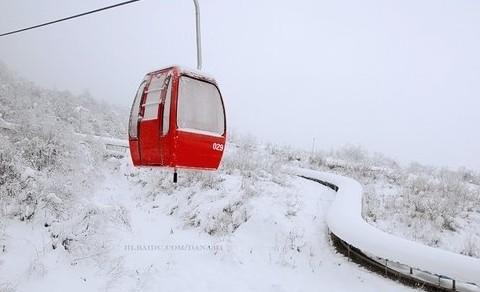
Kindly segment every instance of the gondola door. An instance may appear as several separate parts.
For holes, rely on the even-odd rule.
[[[133,105],[130,120],[130,146],[133,160],[135,165],[158,165],[163,166],[168,155],[165,151],[166,147],[163,147],[166,142],[165,136],[168,131],[170,111],[169,105],[171,88],[169,85],[170,76],[167,71],[163,71],[148,75],[140,87]],[[168,101],[167,106],[164,104]]]

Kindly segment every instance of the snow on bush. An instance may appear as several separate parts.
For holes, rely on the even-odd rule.
[[[103,145],[93,142],[86,142],[79,137],[78,133],[123,137],[127,122],[110,108],[95,101],[86,95],[78,97],[66,92],[61,92],[42,89],[29,82],[17,77],[0,63],[0,116],[4,122],[18,125],[14,128],[0,128],[0,202],[1,210],[0,217],[4,219],[25,221],[34,226],[43,226],[49,230],[50,244],[52,249],[62,246],[67,250],[74,241],[80,238],[75,228],[84,221],[86,209],[80,204],[79,199],[91,190],[101,179],[96,168],[103,163],[104,157]],[[62,228],[62,232],[53,231]]]
[[[187,228],[199,228],[210,235],[225,235],[233,232],[249,219],[250,199],[257,196],[272,186],[281,186],[287,184],[287,175],[280,171],[280,161],[260,150],[261,146],[257,144],[250,136],[229,142],[226,148],[226,152],[219,171],[215,172],[203,171],[179,170],[177,184],[172,184],[172,171],[149,169],[148,173],[140,169],[125,169],[130,179],[133,183],[148,187],[147,199],[155,204],[159,201],[168,206],[165,211],[167,214],[180,217]]]
[[[0,234],[0,253],[6,261],[7,270],[0,264],[1,274],[6,275],[9,270],[18,274],[20,278],[28,277],[45,276],[49,257],[54,253],[64,254],[61,258],[69,261],[73,267],[80,262],[93,261],[95,265],[114,274],[118,271],[119,264],[111,258],[111,240],[109,229],[129,230],[129,213],[123,206],[100,206],[89,202],[92,198],[91,194],[103,180],[103,170],[108,157],[105,153],[104,145],[94,140],[89,141],[79,134],[96,135],[123,138],[126,131],[126,111],[95,101],[86,94],[77,97],[69,93],[43,89],[14,75],[0,64],[0,141],[0,219],[2,230]],[[9,259],[9,251],[13,251],[27,243],[22,251],[23,255],[22,260],[7,264]],[[10,282],[15,276],[6,282],[0,276],[0,290],[13,290],[19,283]],[[26,262],[30,258],[34,258],[32,262]],[[23,269],[25,276],[20,276]]]

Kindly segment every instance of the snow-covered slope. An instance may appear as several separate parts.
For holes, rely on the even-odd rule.
[[[83,134],[122,138],[125,132],[126,110],[115,110],[86,96],[76,97],[64,92],[45,90],[14,76],[0,65],[0,117],[4,126],[0,130],[0,291],[42,291],[54,287],[78,291],[117,290],[128,291],[182,291],[195,286],[196,290],[279,291],[308,291],[322,289],[367,291],[378,290],[410,290],[365,271],[336,254],[329,243],[325,220],[326,212],[334,195],[331,190],[282,172],[283,166],[300,166],[345,174],[359,180],[367,189],[364,214],[369,221],[393,233],[403,233],[405,238],[419,232],[392,221],[395,210],[408,209],[409,200],[405,199],[393,206],[378,199],[387,189],[389,195],[402,198],[414,177],[427,172],[402,168],[385,157],[371,156],[354,147],[347,147],[331,153],[308,153],[280,146],[258,143],[251,137],[232,138],[219,172],[180,172],[178,185],[171,183],[171,173],[157,170],[133,168],[128,157],[112,157],[106,153],[100,139],[84,139]],[[397,212],[411,217],[401,217],[406,223],[412,218],[435,227],[431,232],[442,239],[445,231],[443,222],[455,222],[456,231],[448,231],[451,239],[465,230],[472,230],[472,239],[479,234],[479,175],[463,169],[458,189],[446,184],[442,196],[449,198],[466,185],[465,203],[455,207],[454,212],[431,213],[433,204],[420,200],[416,212]],[[478,243],[474,241],[468,249],[452,245],[459,252],[476,252]],[[431,170],[427,175],[433,182],[441,177]],[[429,195],[438,188],[431,186]]]
[[[330,183],[337,187],[337,196],[330,208],[327,219],[327,223],[331,232],[349,244],[367,254],[373,256],[410,267],[416,270],[429,273],[433,275],[438,275],[466,283],[480,283],[480,259],[475,258],[427,246],[382,232],[366,222],[362,217],[363,188],[358,182],[349,178],[329,173],[299,169],[295,172],[307,177]]]
[[[318,153],[309,159],[304,157],[300,160],[310,163],[299,163],[302,167],[331,172],[350,177],[360,182],[364,188],[363,207],[363,215],[368,223],[388,233],[427,245],[474,257],[480,258],[480,174],[462,167],[456,171],[446,168],[439,168],[424,166],[414,163],[406,167],[401,167],[397,162],[377,153],[370,155],[364,148],[346,145],[345,147],[329,153]]]
[[[90,210],[88,218],[74,218],[68,222],[57,222],[48,227],[11,221],[4,229],[3,243],[8,249],[2,256],[0,287],[20,291],[62,291],[187,291],[309,291],[323,289],[334,291],[406,291],[410,289],[366,271],[336,254],[330,243],[325,219],[331,201],[335,195],[332,191],[315,183],[291,176],[283,176],[281,183],[273,183],[269,175],[247,177],[234,170],[230,175],[225,172],[212,176],[201,173],[180,173],[180,185],[172,186],[170,174],[148,169],[133,169],[128,158],[120,159],[110,158],[98,174],[103,178],[94,191],[79,199],[81,205]],[[64,241],[65,232],[71,229],[76,233],[66,248],[52,250],[50,232],[59,233],[58,239]]]

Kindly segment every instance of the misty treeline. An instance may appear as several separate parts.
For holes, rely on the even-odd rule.
[[[102,164],[103,156],[103,146],[93,141],[87,142],[77,134],[84,134],[123,138],[126,130],[126,116],[123,110],[94,100],[87,93],[77,96],[69,92],[44,89],[16,75],[0,62],[0,194],[1,218],[17,218],[23,221],[34,221],[39,224],[48,225],[59,218],[68,218],[76,198],[89,191],[98,180],[96,168]]]
[[[146,189],[144,203],[161,199],[172,205],[169,214],[182,217],[187,227],[198,228],[211,235],[231,233],[250,218],[248,201],[262,192],[287,185],[291,181],[282,169],[287,166],[306,167],[345,175],[358,179],[365,187],[364,216],[372,225],[433,246],[442,246],[441,233],[454,233],[468,229],[470,239],[454,251],[479,257],[480,230],[467,228],[468,224],[480,225],[480,175],[468,169],[455,170],[425,166],[415,163],[405,167],[394,160],[377,153],[371,154],[362,147],[348,145],[335,150],[310,152],[270,143],[261,143],[251,136],[243,136],[229,133],[229,144],[219,172],[181,172],[178,185],[171,182],[171,172],[133,169],[127,158],[112,158],[105,155],[104,147],[99,142],[83,140],[78,134],[84,134],[125,139],[128,110],[96,101],[87,93],[77,96],[70,93],[44,89],[13,74],[0,62],[0,124],[14,123],[18,128],[0,128],[0,218],[48,227],[70,222],[59,231],[51,231],[52,249],[61,245],[67,250],[80,239],[101,233],[98,216],[119,222],[128,228],[128,210],[121,206],[111,206],[109,210],[102,210],[85,204],[81,199],[84,194],[92,192],[102,180],[101,171],[113,166],[118,175],[124,175],[134,184],[141,185]],[[404,227],[413,230],[404,234]],[[296,216],[294,211],[288,216]]]

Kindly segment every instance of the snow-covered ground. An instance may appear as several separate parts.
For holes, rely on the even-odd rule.
[[[412,171],[398,182],[391,183],[384,179],[368,180],[363,180],[366,187],[365,216],[369,223],[386,232],[431,246],[478,258],[480,258],[480,185],[462,176],[461,173],[445,169],[439,169],[437,174],[433,173],[428,174],[417,171]]]
[[[475,257],[480,257],[480,174],[464,169],[454,171],[413,165],[406,168],[379,154],[370,155],[362,148],[349,146],[330,152],[307,153],[287,147],[257,142],[251,137],[231,137],[225,158],[219,172],[179,172],[179,184],[172,184],[172,173],[157,170],[132,168],[128,155],[120,159],[105,151],[102,138],[84,138],[91,135],[123,139],[126,131],[126,110],[117,111],[86,96],[74,96],[66,92],[45,90],[12,75],[0,65],[0,193],[0,291],[39,291],[68,289],[74,291],[182,291],[186,290],[289,291],[309,291],[321,289],[367,291],[402,291],[410,289],[366,271],[335,253],[328,239],[325,217],[335,193],[321,185],[292,176],[282,171],[285,166],[304,167],[346,175],[359,181],[365,188],[364,218],[371,224],[387,232],[423,243]]]
[[[361,184],[350,178],[325,172],[318,172],[299,168],[296,172],[313,179],[335,185],[337,190],[337,195],[330,208],[327,218],[327,224],[331,232],[350,245],[375,258],[379,258],[386,266],[389,261],[391,267],[393,263],[406,274],[417,275],[418,270],[422,276],[426,271],[431,275],[439,275],[443,278],[454,279],[457,283],[480,283],[480,259],[428,246],[383,232],[369,224],[365,221],[362,215],[363,188]],[[475,287],[463,287],[459,291],[464,291],[465,288],[469,291],[480,291]],[[442,281],[436,277],[431,283],[437,284]],[[447,287],[452,288],[453,283],[449,279],[449,283]]]
[[[58,243],[49,235],[73,228],[68,223],[58,222],[46,227],[11,220],[3,221],[2,244],[7,250],[2,253],[0,268],[0,291],[215,291],[309,291],[326,289],[332,291],[407,291],[411,289],[360,268],[335,252],[329,241],[326,223],[326,213],[335,194],[331,190],[311,181],[285,175],[281,183],[273,183],[266,177],[247,183],[239,173],[216,175],[209,186],[203,185],[205,178],[203,173],[181,173],[179,186],[170,185],[170,174],[148,169],[133,169],[127,157],[120,160],[112,158],[106,162],[107,167],[99,169],[101,181],[93,192],[85,195],[79,204],[90,210],[90,218],[73,218],[77,238],[53,250],[51,242]],[[247,189],[245,183],[253,184],[255,189]]]
[[[373,185],[374,193],[369,195],[370,205],[367,207],[371,208],[368,218],[368,222],[380,229],[392,234],[428,245],[452,251],[474,257],[480,258],[480,200],[479,196],[472,196],[467,201],[459,202],[452,202],[444,203],[440,197],[424,199],[430,201],[431,205],[440,205],[440,207],[434,207],[426,212],[440,212],[441,204],[447,204],[442,208],[446,208],[453,214],[450,215],[451,221],[447,223],[441,218],[439,214],[426,215],[414,210],[413,203],[411,208],[404,208],[406,194],[404,190],[397,188],[385,187],[384,183],[378,182]],[[388,210],[394,210],[398,208],[407,212],[391,212]],[[424,216],[433,217],[429,220],[424,220]],[[473,193],[478,192],[478,185]],[[471,204],[476,204],[476,206],[467,206]],[[462,200],[458,194],[458,199]]]

